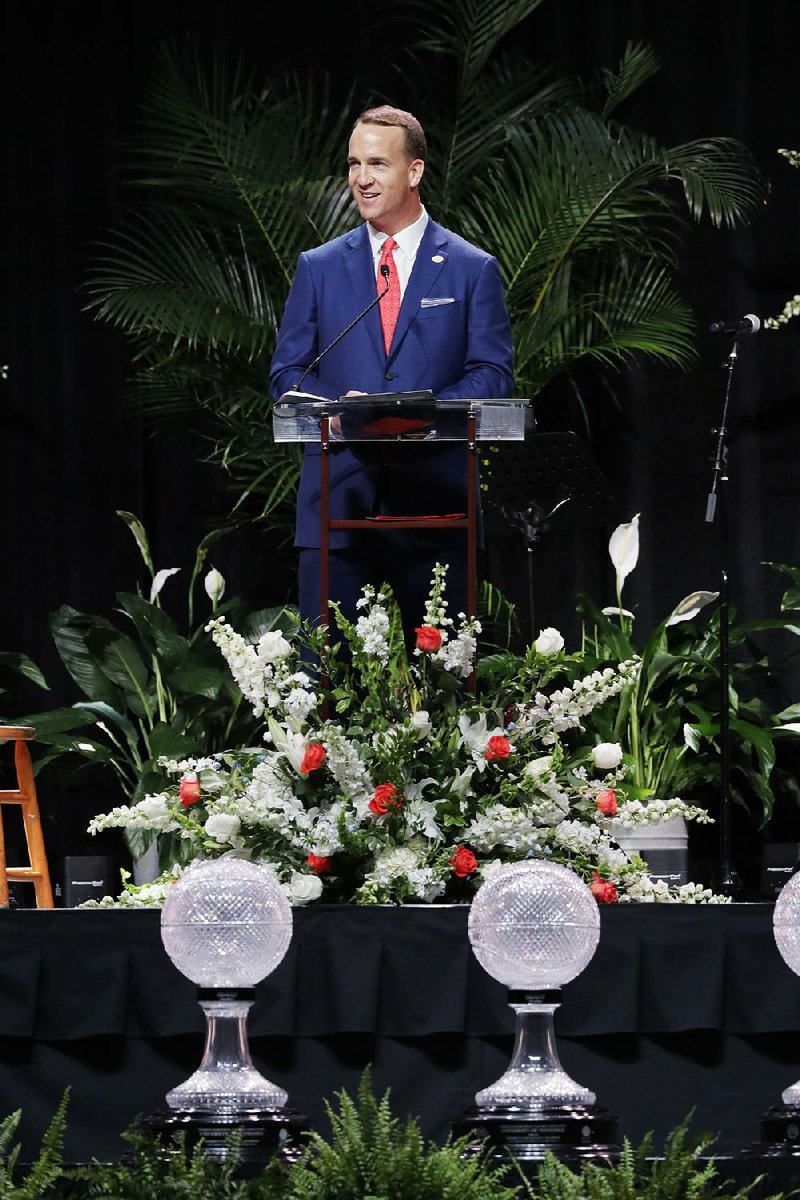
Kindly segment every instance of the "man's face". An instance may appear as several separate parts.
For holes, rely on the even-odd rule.
[[[381,232],[391,235],[411,224],[421,214],[418,187],[424,168],[423,160],[409,161],[405,146],[405,136],[403,128],[363,123],[356,126],[350,138],[348,160],[349,184],[362,217]]]

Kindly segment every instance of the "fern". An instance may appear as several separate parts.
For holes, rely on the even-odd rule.
[[[344,1092],[337,1093],[338,1112],[327,1106],[333,1134],[328,1142],[316,1133],[311,1136],[306,1154],[289,1174],[286,1200],[411,1200],[511,1200],[518,1193],[502,1183],[503,1172],[492,1171],[481,1157],[464,1158],[465,1141],[458,1141],[439,1147],[425,1142],[415,1119],[401,1121],[392,1115],[387,1092],[379,1102],[372,1093],[371,1074],[368,1069],[362,1076],[355,1101]]]
[[[39,1200],[43,1197],[54,1196],[56,1183],[63,1178],[62,1161],[63,1139],[69,1093],[67,1089],[62,1097],[61,1101],[43,1137],[40,1149],[34,1161],[27,1169],[27,1174],[15,1184],[14,1180],[21,1146],[14,1141],[21,1119],[21,1110],[14,1111],[0,1123],[0,1197],[4,1200]]]
[[[662,1158],[653,1158],[652,1135],[648,1134],[637,1149],[625,1138],[619,1161],[609,1165],[582,1164],[580,1171],[574,1170],[551,1155],[547,1155],[535,1181],[524,1181],[529,1200],[713,1200],[724,1197],[728,1200],[746,1200],[760,1179],[732,1193],[726,1181],[720,1180],[713,1159],[702,1158],[714,1140],[707,1135],[691,1135],[689,1131],[690,1115],[671,1132],[666,1141]],[[780,1200],[781,1193],[776,1193],[766,1200]]]

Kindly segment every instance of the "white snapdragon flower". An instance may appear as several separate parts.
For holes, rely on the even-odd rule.
[[[374,603],[366,614],[358,617],[355,628],[358,637],[361,641],[364,653],[370,657],[376,658],[383,666],[388,665],[389,657],[389,648],[388,639],[390,624],[388,615],[383,607],[378,603]]]
[[[540,631],[538,638],[534,641],[534,646],[537,652],[544,656],[551,656],[556,654],[563,650],[565,643],[562,635],[555,627],[548,627]]]

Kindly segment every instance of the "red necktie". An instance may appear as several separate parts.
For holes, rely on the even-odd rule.
[[[384,241],[379,266],[377,281],[379,292],[383,292],[385,287],[384,276],[381,272],[381,267],[385,264],[388,268],[388,291],[379,304],[385,351],[388,356],[401,304],[401,295],[399,278],[392,252],[397,245],[393,238],[389,237]]]

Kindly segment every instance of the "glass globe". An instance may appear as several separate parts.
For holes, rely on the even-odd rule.
[[[206,1015],[207,1026],[205,1050],[200,1067],[191,1078],[166,1095],[170,1108],[186,1112],[199,1110],[227,1114],[285,1106],[288,1093],[265,1079],[253,1066],[247,1040],[246,1021],[256,983],[272,972],[284,957],[292,937],[292,909],[273,873],[265,867],[240,859],[224,858],[191,865],[169,894],[161,914],[162,939],[166,951],[178,970],[202,989],[199,1002]]]
[[[477,959],[489,974],[512,989],[545,990],[562,987],[583,971],[595,953],[600,933],[598,906],[590,891],[575,873],[560,865],[540,860],[530,860],[502,867],[481,886],[474,899],[469,918],[469,938]]]
[[[476,957],[487,972],[511,990],[510,1004],[516,1015],[516,1035],[511,1064],[500,1080],[476,1094],[477,1107],[541,1109],[569,1105],[594,1105],[596,1095],[573,1081],[560,1066],[552,1018],[559,1005],[559,988],[577,976],[591,960],[599,941],[600,925],[597,904],[589,889],[571,870],[539,859],[503,866],[480,887],[473,901],[468,924],[470,941]]]
[[[266,868],[245,860],[224,858],[196,863],[189,867],[166,899],[161,916],[162,939],[166,952],[180,972],[201,987],[249,987],[270,974],[284,958],[292,937],[292,909],[274,875]]]
[[[800,874],[796,874],[787,882],[778,895],[773,914],[773,931],[778,950],[786,963],[794,973],[800,975]],[[800,1080],[782,1093],[783,1104],[793,1107],[800,1107]]]

